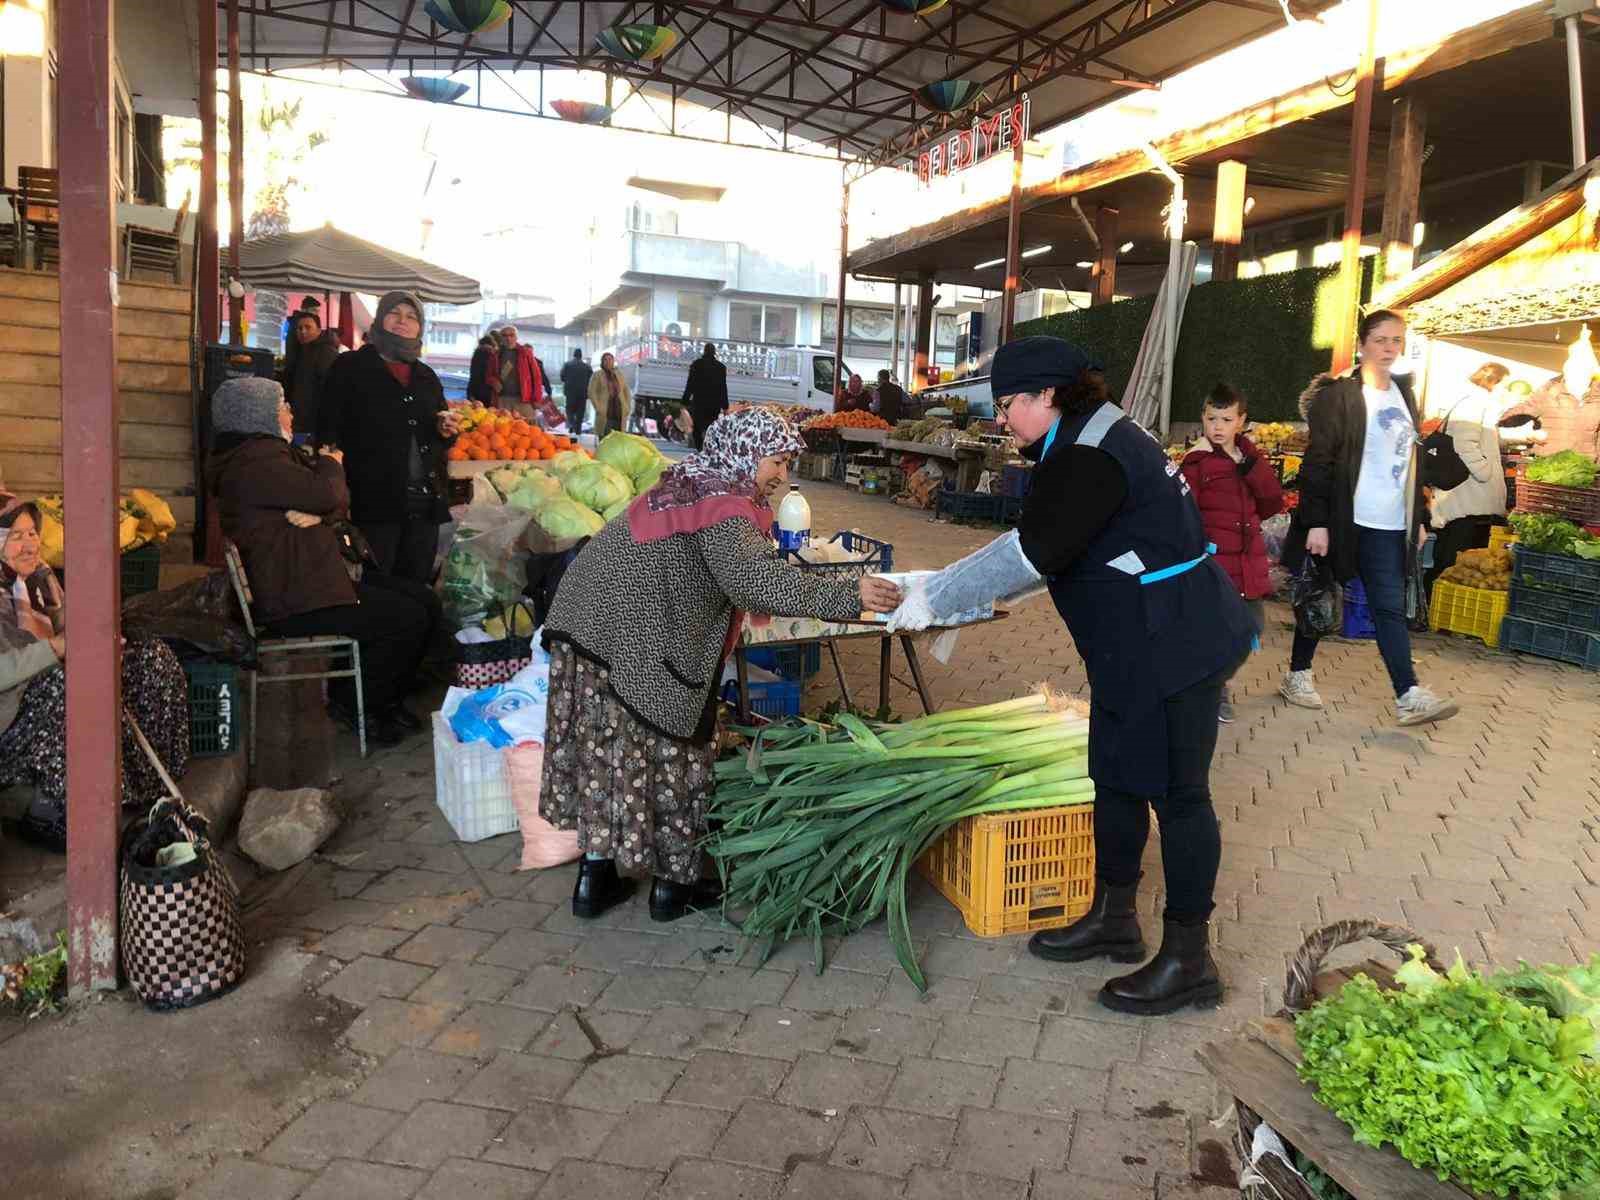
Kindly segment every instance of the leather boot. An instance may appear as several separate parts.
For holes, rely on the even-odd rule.
[[[585,857],[579,860],[579,870],[572,901],[573,916],[583,919],[594,919],[627,900],[634,894],[636,881],[619,876],[613,859],[593,860]]]
[[[655,877],[649,900],[650,918],[657,922],[670,922],[678,920],[690,911],[716,908],[722,900],[722,885],[718,879],[703,879],[693,884],[683,884]]]
[[[1137,881],[1126,886],[1112,885],[1097,877],[1094,896],[1089,911],[1071,926],[1034,933],[1028,944],[1029,953],[1044,959],[1062,962],[1078,962],[1104,956],[1115,962],[1131,963],[1143,961],[1146,951],[1136,912]]]
[[[1224,987],[1209,948],[1209,922],[1183,926],[1169,919],[1164,922],[1163,943],[1156,956],[1136,972],[1107,981],[1098,993],[1101,1005],[1116,1011],[1140,1015],[1160,1015],[1170,1013],[1191,1004],[1200,1007],[1216,1007],[1222,1002]]]

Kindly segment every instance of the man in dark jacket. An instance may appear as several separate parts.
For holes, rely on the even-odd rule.
[[[889,370],[879,370],[878,377],[876,412],[882,419],[893,425],[901,419],[906,399],[904,391],[892,381]]]
[[[593,372],[591,367],[585,362],[581,348],[574,350],[572,357],[563,367],[561,372],[568,428],[571,435],[575,437],[582,432],[588,401],[588,391]]]
[[[489,407],[497,407],[500,390],[500,377],[498,366],[500,344],[497,332],[491,329],[481,337],[472,357],[467,392],[468,398]]]
[[[718,362],[714,344],[707,342],[704,347],[704,354],[690,366],[683,402],[690,410],[694,425],[694,446],[698,450],[703,448],[707,429],[729,406],[725,364]]]
[[[282,380],[285,394],[294,416],[294,435],[297,442],[305,441],[316,433],[320,398],[327,374],[343,349],[335,333],[322,329],[317,315],[309,310],[295,313],[292,335],[293,354],[287,355]]]

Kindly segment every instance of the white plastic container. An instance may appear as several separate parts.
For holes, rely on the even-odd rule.
[[[809,505],[796,484],[791,484],[789,491],[779,506],[777,514],[777,538],[780,550],[784,552],[797,551],[809,545],[811,528],[811,513]]]
[[[519,821],[502,752],[485,741],[462,743],[458,741],[447,719],[438,711],[432,717],[435,760],[436,803],[460,841],[473,842],[519,830]]]

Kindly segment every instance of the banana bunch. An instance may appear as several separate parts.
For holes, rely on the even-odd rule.
[[[148,489],[134,488],[120,499],[118,522],[119,550],[124,553],[148,544],[164,542],[176,526],[176,520],[167,502]],[[60,495],[41,496],[36,502],[41,513],[40,552],[45,562],[56,568],[64,566],[64,533],[65,519],[63,501]]]

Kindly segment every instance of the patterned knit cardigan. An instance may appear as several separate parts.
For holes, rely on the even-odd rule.
[[[625,708],[649,728],[678,740],[703,742],[711,732],[703,719],[720,676],[733,611],[837,620],[860,617],[859,584],[806,573],[784,560],[772,543],[745,518],[730,519],[692,534],[680,534],[642,544],[633,541],[626,517],[615,519],[581,551],[563,577],[545,625],[545,645],[561,641],[610,672],[610,688]]]

